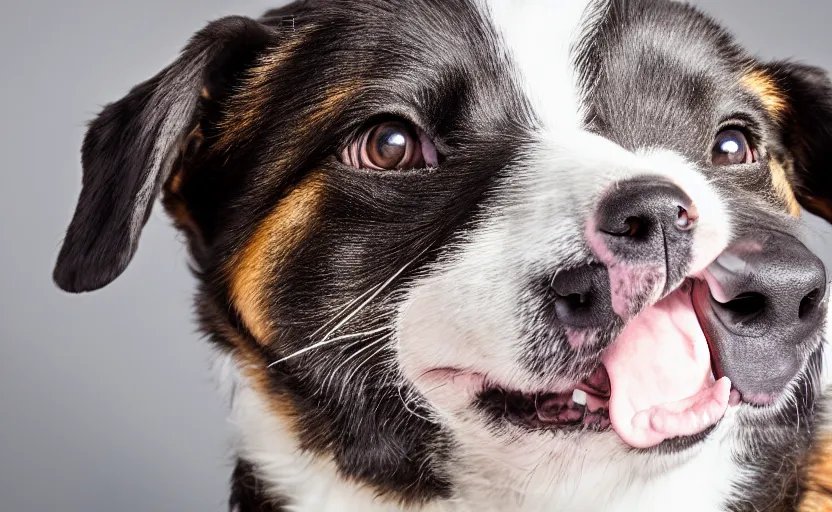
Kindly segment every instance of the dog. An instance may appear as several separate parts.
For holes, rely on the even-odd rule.
[[[99,113],[82,144],[83,187],[53,274],[58,287],[75,294],[103,288],[126,269],[157,197],[185,236],[198,284],[196,303],[200,325],[213,346],[237,438],[229,506],[232,511],[483,511],[820,510],[832,504],[832,421],[825,420],[828,278],[821,260],[806,248],[800,214],[805,209],[832,223],[832,83],[821,69],[794,62],[762,62],[749,55],[716,22],[689,5],[667,0],[408,0],[307,0],[269,11],[259,19],[227,16],[195,34],[176,61]]]

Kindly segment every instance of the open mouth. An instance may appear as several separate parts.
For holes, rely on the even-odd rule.
[[[534,429],[563,429],[605,431],[611,428],[609,413],[610,383],[606,370],[602,366],[588,379],[576,387],[572,392],[562,393],[538,393],[532,394],[515,391],[508,391],[498,387],[489,388],[478,396],[478,406],[491,416],[504,419],[516,425]]]
[[[712,354],[693,304],[693,287],[707,284],[688,280],[678,289],[631,321],[614,343],[602,356],[602,364],[591,377],[564,393],[524,393],[495,387],[489,388],[478,395],[478,406],[490,415],[529,429],[615,431],[624,442],[633,448],[644,449],[671,445],[682,449],[704,438],[723,417],[729,405],[739,405],[740,396],[727,377],[715,375]]]

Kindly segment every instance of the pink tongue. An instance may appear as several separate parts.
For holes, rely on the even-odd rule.
[[[635,448],[649,448],[671,438],[698,434],[714,424],[723,416],[727,408],[731,385],[727,377],[713,383],[708,345],[694,312],[689,294],[682,291],[677,291],[636,317],[626,328],[614,345],[604,356],[603,362],[609,375],[611,387],[610,416],[613,428],[624,442]]]

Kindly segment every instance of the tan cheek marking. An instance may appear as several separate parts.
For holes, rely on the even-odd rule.
[[[769,165],[773,186],[777,194],[785,201],[788,212],[795,217],[800,216],[801,211],[801,207],[797,199],[793,188],[789,179],[789,173],[786,166],[775,160],[771,160]]]
[[[258,342],[265,343],[274,331],[274,323],[270,317],[265,303],[267,290],[274,281],[275,275],[288,256],[305,240],[315,223],[323,198],[323,183],[318,175],[312,173],[293,189],[260,224],[244,248],[230,262],[231,277],[230,284],[231,299],[246,326]]]
[[[751,70],[745,74],[740,78],[740,82],[743,87],[758,96],[764,107],[773,118],[780,119],[788,108],[788,103],[783,92],[778,86],[771,76],[760,70]]]
[[[799,512],[832,512],[832,495],[810,491],[804,495],[799,508]]]
[[[803,486],[806,491],[798,511],[803,512],[832,511],[832,435],[827,434],[820,440],[809,461],[809,468],[805,475]]]

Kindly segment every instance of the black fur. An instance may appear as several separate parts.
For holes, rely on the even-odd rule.
[[[169,172],[174,151],[195,121],[194,117],[201,89],[217,80],[217,74],[247,61],[245,55],[263,47],[270,37],[264,25],[243,17],[229,17],[212,23],[195,35],[178,60],[151,79],[137,86],[123,99],[107,106],[90,126],[83,147],[83,188],[54,271],[54,281],[64,290],[76,293],[95,290],[108,284],[123,272],[135,253],[141,232]]]
[[[812,66],[790,62],[776,62],[762,66],[774,79],[786,97],[787,107],[780,125],[780,132],[784,143],[796,161],[794,177],[796,190],[803,206],[814,213],[832,222],[832,171],[830,164],[832,157],[832,81],[826,71]]]
[[[231,492],[229,500],[229,510],[233,512],[285,512],[289,503],[287,499],[275,498],[274,489],[267,489],[266,485],[257,477],[255,467],[243,460],[238,460],[231,478]]]
[[[276,31],[277,52],[297,37],[308,38],[282,62],[278,73],[265,77],[262,93],[268,97],[246,139],[236,139],[233,151],[212,152],[221,136],[222,106],[213,111],[209,105],[200,123],[206,141],[190,164],[195,169],[178,194],[199,227],[202,250],[195,252],[197,272],[202,281],[201,308],[211,339],[224,340],[215,325],[220,324],[241,334],[250,350],[259,352],[264,366],[307,346],[315,332],[352,298],[382,283],[412,261],[407,272],[338,334],[374,329],[389,322],[401,297],[394,292],[436,254],[428,249],[439,246],[462,226],[472,224],[475,207],[492,179],[520,150],[527,118],[517,116],[528,110],[503,68],[492,62],[495,36],[470,3],[457,0],[439,5],[413,1],[392,11],[387,3],[307,2],[269,13],[261,21]],[[441,428],[420,418],[426,411],[408,411],[401,399],[414,391],[400,388],[396,369],[383,363],[392,357],[391,350],[364,350],[378,335],[358,345],[342,343],[280,363],[265,373],[275,395],[287,398],[297,411],[301,446],[333,457],[344,475],[369,483],[380,492],[411,503],[449,495],[451,488],[444,466],[451,442]],[[272,208],[312,171],[322,176],[327,200],[319,214],[320,222],[280,269],[280,280],[269,287],[268,315],[281,320],[276,338],[255,343],[237,318],[227,319],[215,312],[233,310],[224,276],[228,258],[236,253]],[[369,120],[391,112],[412,119],[434,136],[445,152],[442,172],[378,173],[351,169],[336,161],[332,154]],[[361,88],[343,111],[336,111],[298,138],[298,128],[334,88],[356,83],[373,85]],[[406,22],[411,33],[390,32],[389,28]],[[329,379],[334,369],[355,380]],[[437,22],[448,29],[437,36]],[[458,33],[457,26],[471,27]]]
[[[261,367],[268,394],[294,410],[300,447],[333,460],[342,475],[403,503],[416,504],[451,496],[454,482],[449,467],[455,444],[445,428],[422,419],[426,411],[402,402],[416,392],[399,377],[394,348],[377,334],[352,343],[341,342],[273,364],[323,338],[321,327],[336,318],[346,303],[398,275],[385,291],[352,319],[339,336],[390,326],[407,284],[427,271],[425,266],[481,221],[482,206],[500,200],[499,186],[509,178],[503,170],[533,144],[534,115],[500,58],[497,35],[469,0],[387,2],[380,0],[361,2],[310,0],[268,12],[260,21],[231,17],[213,23],[196,35],[175,63],[104,110],[90,128],[84,147],[84,187],[55,270],[55,282],[69,292],[89,291],[108,284],[124,270],[135,252],[141,228],[160,189],[174,176],[183,178],[180,187],[166,189],[165,204],[186,210],[194,268],[199,280],[198,308],[202,325],[211,341]],[[592,84],[588,127],[628,148],[656,146],[675,150],[704,166],[715,131],[726,116],[739,115],[753,136],[780,151],[794,153],[800,163],[798,181],[802,195],[830,199],[830,175],[822,164],[832,145],[832,98],[828,81],[814,69],[783,64],[770,68],[790,94],[791,114],[785,126],[766,115],[758,100],[736,86],[739,71],[752,62],[719,27],[686,6],[645,0],[614,0],[579,60],[585,83]],[[293,248],[265,286],[265,313],[278,327],[269,339],[256,339],[231,300],[229,266],[270,212],[310,176],[318,178],[325,198],[301,244]],[[750,458],[761,478],[784,482],[788,492],[777,494],[762,483],[729,506],[738,512],[777,499],[792,500],[799,494],[787,471],[810,444],[819,363],[814,362],[802,377],[798,405],[758,434],[763,451]],[[374,172],[344,166],[334,155],[368,122],[391,114],[409,119],[435,139],[444,159],[438,170]],[[276,512],[289,503],[268,499],[251,463],[240,460],[234,474],[230,504],[244,511]],[[764,163],[713,180],[732,190],[737,205],[762,202],[764,209],[781,206],[759,198],[770,193],[771,180]],[[542,372],[562,362],[551,356],[553,333],[526,354],[528,365]],[[586,356],[580,370],[588,370],[624,325],[616,321]],[[706,50],[686,55],[689,69],[665,58],[688,47]],[[632,48],[658,30],[667,39],[649,48]],[[174,158],[189,133],[199,133],[200,141]],[[235,131],[233,114],[251,115],[250,124]],[[179,111],[171,130],[162,131],[165,112]],[[335,105],[320,119],[313,114],[330,100]],[[267,57],[280,58],[280,64],[264,71]],[[152,164],[154,150],[165,156],[159,166]]]

